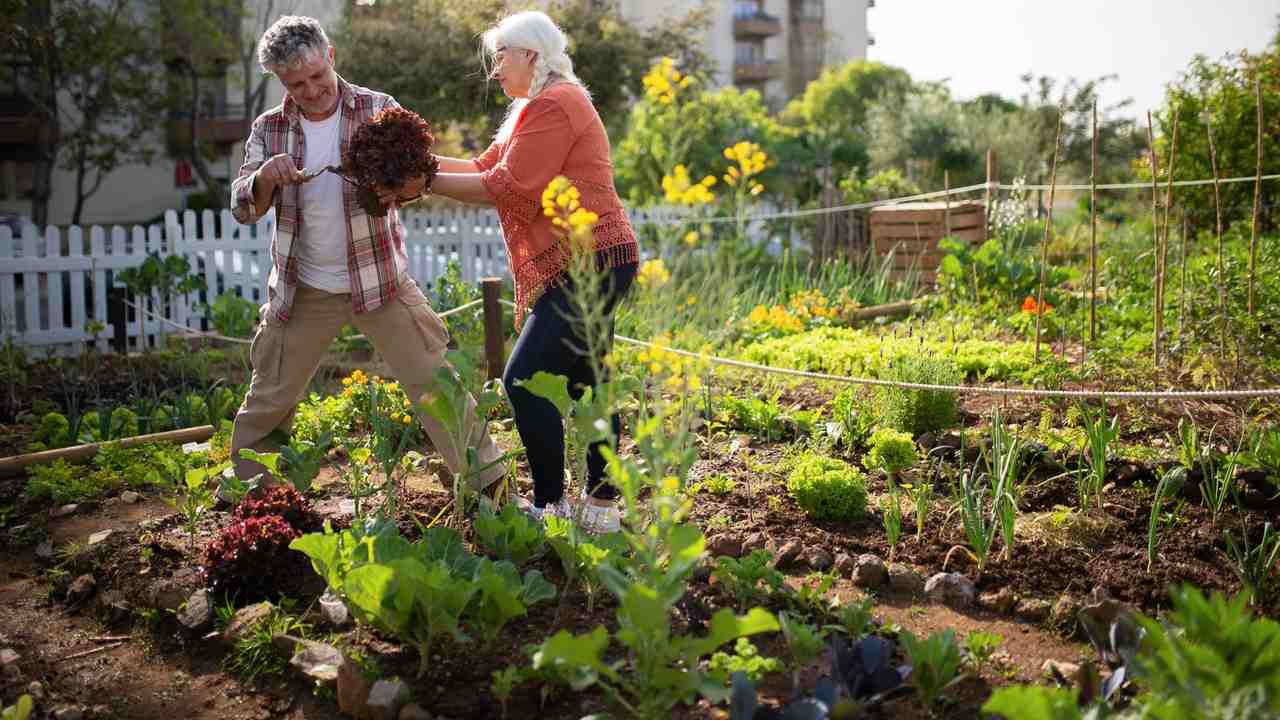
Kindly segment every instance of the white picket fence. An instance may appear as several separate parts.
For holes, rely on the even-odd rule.
[[[99,351],[108,351],[119,329],[109,321],[107,289],[121,286],[115,279],[120,270],[141,265],[149,253],[183,255],[205,280],[201,290],[176,299],[164,313],[169,320],[191,330],[210,330],[201,303],[212,303],[221,293],[232,292],[257,304],[265,302],[274,212],[254,225],[239,225],[226,210],[218,216],[207,210],[198,217],[194,212],[166,212],[163,224],[136,226],[45,228],[26,227],[17,239],[7,226],[0,226],[0,343],[11,342],[37,352],[65,354],[78,352],[95,339]],[[424,287],[445,273],[451,260],[458,261],[465,282],[488,276],[509,277],[505,246],[495,211],[451,208],[403,213],[410,274]],[[143,325],[134,309],[128,310],[124,331],[131,349],[141,348]],[[147,345],[153,345],[177,329],[149,318],[145,323]],[[665,210],[633,211],[632,220],[638,224],[666,219],[671,213]],[[93,320],[106,328],[91,336],[87,327]],[[157,313],[162,304],[156,296],[150,304]]]

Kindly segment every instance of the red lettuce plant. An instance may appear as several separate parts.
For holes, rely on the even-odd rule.
[[[314,512],[311,502],[295,488],[290,485],[278,485],[270,488],[258,496],[248,495],[236,508],[233,514],[233,520],[237,521],[272,516],[278,516],[294,529],[305,532],[318,530],[322,523],[320,517]]]

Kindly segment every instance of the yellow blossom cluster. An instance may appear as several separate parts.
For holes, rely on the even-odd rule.
[[[713,175],[706,175],[701,181],[696,183],[692,182],[687,167],[682,164],[677,164],[670,175],[663,175],[662,186],[667,202],[680,205],[693,206],[709,204],[715,202],[716,196],[709,190],[718,182]]]
[[[386,380],[377,375],[369,375],[358,369],[340,381],[344,387],[343,396],[360,403],[357,407],[364,407],[363,401],[367,398],[370,388],[375,387],[379,388],[381,398],[380,409],[390,410],[389,416],[392,421],[408,425],[413,422],[412,403],[402,389],[398,382]]]
[[[543,191],[541,199],[544,215],[551,218],[553,225],[565,233],[574,243],[590,248],[593,228],[598,221],[598,215],[582,207],[580,203],[581,197],[580,191],[565,176],[556,176]]]
[[[644,76],[642,81],[648,98],[662,105],[673,105],[680,91],[690,86],[694,81],[692,77],[680,73],[675,66],[675,60],[669,57],[664,57]]]
[[[702,376],[710,366],[708,358],[709,348],[704,347],[697,357],[693,357],[671,351],[671,338],[665,334],[652,339],[652,346],[641,351],[634,357],[647,375],[661,381],[663,387],[672,392],[697,391],[703,387]]]
[[[736,161],[737,165],[730,165],[724,176],[725,183],[731,186],[740,185],[752,195],[759,195],[764,189],[763,185],[753,180],[755,176],[763,172],[768,165],[768,155],[755,142],[743,141],[724,149],[724,157],[731,161]]]
[[[798,293],[792,297],[788,305],[789,312],[803,320],[816,319],[825,319],[829,320],[837,318],[840,313],[839,309],[830,304],[827,297],[817,290],[807,290]]]
[[[748,316],[748,322],[753,332],[769,332],[774,331],[786,334],[799,332],[805,329],[804,321],[788,312],[786,307],[782,305],[775,305],[770,307],[763,305],[757,305]]]
[[[662,258],[656,258],[644,262],[638,270],[636,281],[644,288],[656,288],[666,284],[670,279],[670,274]]]
[[[685,234],[683,240],[686,246],[692,247],[696,245],[700,239],[700,232],[691,230]]]
[[[752,310],[747,319],[751,331],[757,333],[775,333],[788,334],[802,331],[814,326],[840,324],[860,305],[849,297],[847,289],[842,289],[834,301],[818,290],[807,290],[795,293],[786,305],[778,304],[771,306],[759,305]]]

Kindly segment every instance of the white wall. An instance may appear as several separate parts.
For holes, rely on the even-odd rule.
[[[866,0],[827,0],[825,10],[828,28],[825,63],[829,66],[840,64],[856,59],[865,59],[867,55],[868,23],[867,15],[868,11]]]

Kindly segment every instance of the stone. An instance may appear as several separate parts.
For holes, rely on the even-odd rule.
[[[370,690],[366,706],[369,712],[368,716],[369,720],[398,720],[399,712],[410,700],[411,692],[408,686],[400,678],[393,678],[389,680],[377,680]]]
[[[212,625],[214,617],[214,611],[209,592],[204,589],[200,589],[190,595],[177,616],[178,623],[193,633],[201,633]]]
[[[338,669],[344,660],[342,654],[332,645],[316,641],[296,639],[295,651],[290,660],[290,666],[319,685],[332,687],[336,684]]]
[[[1072,628],[1081,609],[1081,601],[1074,596],[1063,593],[1053,605],[1050,614],[1050,620],[1056,626],[1062,628]]]
[[[1078,664],[1050,659],[1046,659],[1042,665],[1041,672],[1046,675],[1054,676],[1056,670],[1056,674],[1069,681],[1073,680],[1079,671],[1080,667]]]
[[[343,655],[338,668],[336,683],[337,698],[340,711],[355,718],[362,718],[366,716],[366,706],[370,691],[370,685],[365,679],[361,668],[353,661]]]
[[[89,712],[91,718],[106,720],[113,717],[113,714],[110,706],[106,705],[94,705]]]
[[[713,557],[723,556],[727,556],[735,558],[741,557],[743,549],[743,543],[739,538],[731,534],[725,533],[721,533],[713,536],[707,540],[707,548]]]
[[[931,600],[943,603],[954,608],[964,608],[970,606],[974,600],[975,590],[972,580],[959,573],[940,573],[933,574],[926,582],[924,589],[925,595]]]
[[[111,529],[107,529],[91,534],[88,539],[88,546],[93,547],[106,541],[114,535],[116,531]]]
[[[137,504],[141,499],[141,495],[134,491],[130,490],[122,493],[121,492],[120,499],[124,504]]]
[[[398,720],[434,720],[434,716],[426,710],[416,703],[411,703],[404,706],[399,713]]]
[[[899,563],[890,563],[887,568],[889,586],[893,591],[906,594],[917,595],[924,591],[925,582],[922,576],[909,566]]]
[[[96,580],[92,574],[85,574],[78,577],[72,582],[67,591],[67,595],[66,599],[69,604],[77,604],[87,599],[92,596],[96,589]]]
[[[846,553],[840,553],[835,557],[834,566],[836,571],[842,575],[851,576],[856,566],[856,562],[852,556]]]
[[[889,572],[883,560],[874,554],[867,553],[861,555],[857,558],[851,578],[855,586],[869,589],[881,587],[889,581]]]
[[[110,590],[98,595],[96,604],[99,617],[109,625],[122,624],[134,616],[134,609],[123,592],[116,590]]]
[[[32,697],[33,701],[37,702],[41,702],[45,699],[44,686],[38,681],[33,681],[27,686],[26,693]]]
[[[326,589],[325,593],[320,596],[319,600],[321,615],[325,622],[336,628],[343,628],[351,623],[351,615],[349,609],[341,599],[330,590]]]
[[[803,560],[812,569],[818,571],[825,571],[831,568],[834,561],[831,553],[822,548],[816,547],[811,547],[803,552]]]
[[[744,555],[749,554],[755,550],[766,549],[768,546],[769,538],[762,532],[754,532],[747,535],[742,544],[742,551]]]
[[[265,601],[242,608],[237,611],[222,633],[222,639],[228,643],[234,643],[249,633],[257,625],[267,619],[274,610],[274,606],[269,602]]]
[[[979,600],[981,605],[992,609],[1003,614],[1007,614],[1011,612],[1018,603],[1018,595],[1009,587],[1007,586],[996,592],[983,594]]]
[[[211,449],[211,445],[209,441],[203,442],[192,442],[184,443],[181,447],[182,451],[188,454],[198,452],[206,452]]]
[[[79,505],[74,503],[72,504],[67,504],[51,510],[50,515],[53,518],[62,518],[73,514],[77,512]]]
[[[1052,607],[1048,601],[1036,598],[1021,599],[1016,608],[1015,613],[1018,618],[1025,621],[1039,624],[1045,622],[1049,617]]]
[[[792,540],[782,545],[777,551],[771,563],[771,567],[778,568],[785,567],[794,564],[802,551],[802,547],[798,541]]]
[[[54,558],[54,550],[52,540],[45,540],[36,547],[35,552],[38,559],[47,560]]]
[[[79,706],[70,705],[60,707],[54,710],[52,717],[56,720],[83,720],[84,716],[83,710]]]
[[[11,648],[0,649],[0,673],[5,679],[15,680],[21,676],[21,669],[19,663],[21,659],[21,655]]]

